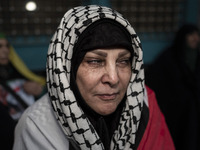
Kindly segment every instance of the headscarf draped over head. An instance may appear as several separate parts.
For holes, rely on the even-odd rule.
[[[114,133],[110,146],[111,149],[130,149],[134,147],[136,134],[140,121],[144,98],[145,97],[144,90],[144,82],[143,57],[140,41],[134,30],[126,19],[123,18],[121,14],[109,8],[95,5],[91,5],[87,6],[81,6],[70,9],[63,17],[50,43],[47,58],[47,85],[50,99],[58,121],[61,126],[63,131],[70,141],[74,141],[82,149],[92,149],[96,150],[105,149],[97,133],[92,125],[77,102],[75,95],[71,89],[70,80],[71,82],[71,61],[74,50],[74,46],[83,32],[92,24],[102,19],[109,19],[122,25],[128,32],[131,36],[133,58],[132,61],[132,73],[127,90],[125,106],[123,108],[118,127]]]

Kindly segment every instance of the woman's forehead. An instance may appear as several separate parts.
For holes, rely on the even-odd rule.
[[[0,43],[8,43],[8,41],[6,39],[0,38]]]
[[[99,55],[105,57],[109,54],[114,54],[112,55],[116,54],[120,56],[127,55],[125,54],[130,54],[130,51],[124,48],[106,48],[108,49],[105,48],[103,49],[95,49],[90,51],[86,53],[86,55],[90,54],[94,54]]]

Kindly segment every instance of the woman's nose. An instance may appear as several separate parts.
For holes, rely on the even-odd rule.
[[[111,87],[112,85],[112,87],[117,85],[119,82],[119,77],[118,70],[116,66],[117,65],[115,65],[111,64],[113,65],[108,65],[105,67],[105,71],[102,77],[102,82],[104,83],[108,83]]]

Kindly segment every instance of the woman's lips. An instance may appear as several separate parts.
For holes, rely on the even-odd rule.
[[[102,100],[107,101],[111,100],[115,100],[118,94],[119,93],[114,93],[112,94],[98,94],[97,96]]]

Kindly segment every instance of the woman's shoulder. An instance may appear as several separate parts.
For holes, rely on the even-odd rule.
[[[44,95],[32,105],[27,108],[24,112],[19,121],[18,124],[19,126],[19,124],[25,128],[32,125],[37,126],[37,128],[54,128],[53,124],[54,125],[58,125],[56,119],[55,114],[54,116],[53,108],[52,108],[48,94],[46,94]]]
[[[165,149],[165,150],[169,149],[174,150],[174,145],[165,120],[164,116],[161,111],[157,103],[156,97],[154,91],[150,89],[150,88],[146,86],[147,93],[148,97],[148,107],[149,113],[148,122],[144,133],[142,139],[138,148],[138,150],[143,149],[154,149],[156,150],[161,149]]]
[[[44,95],[32,105],[31,106],[27,108],[22,117],[22,119],[24,115],[27,117],[31,118],[35,120],[35,119],[37,120],[41,120],[41,121],[45,118],[42,118],[48,114],[49,115],[50,115],[52,111],[50,101],[48,94],[46,94]]]
[[[50,102],[48,94],[46,94],[37,101],[32,105],[24,112],[17,125],[15,131],[15,147],[19,148],[19,146],[24,145],[24,147],[29,147],[32,145],[33,148],[46,149],[52,149],[52,147],[56,149],[64,148],[62,147],[68,148],[68,143],[66,138],[63,133],[59,124],[58,123],[53,111],[53,109]]]
[[[15,138],[22,136],[26,136],[30,134],[34,129],[34,134],[39,133],[46,126],[46,128],[50,127],[49,123],[50,121],[50,120],[54,119],[54,117],[52,111],[50,107],[49,99],[47,94],[46,94],[43,96],[33,104],[26,109],[20,118],[15,129]]]
[[[26,109],[23,113],[19,120],[18,124],[21,123],[26,124],[28,120],[33,120],[31,121],[36,122],[40,121],[38,122],[43,123],[48,120],[45,119],[49,119],[53,117],[52,109],[50,108],[51,106],[49,100],[48,94],[46,94],[44,95],[38,100],[33,104]]]

